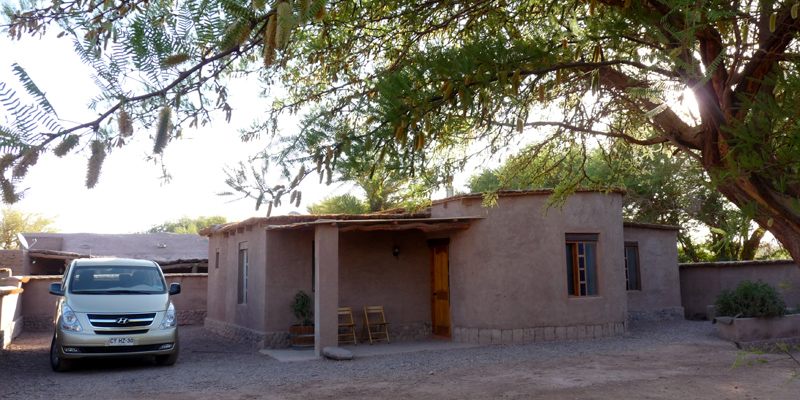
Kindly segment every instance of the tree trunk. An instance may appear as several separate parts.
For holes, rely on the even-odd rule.
[[[754,204],[758,205],[754,219],[761,227],[774,235],[787,250],[800,268],[800,222],[800,217],[786,204],[779,200],[781,195],[775,191],[755,174],[747,179],[739,179],[731,185],[720,185],[719,189],[729,200],[742,209],[750,207]]]
[[[758,227],[744,243],[741,251],[739,259],[742,260],[753,260],[756,254],[761,241],[766,232],[762,227]]]

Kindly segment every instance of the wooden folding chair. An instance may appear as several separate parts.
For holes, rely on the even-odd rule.
[[[341,344],[351,343],[356,345],[357,341],[355,331],[355,324],[353,319],[351,307],[340,307],[338,310],[339,321],[338,328],[338,343]],[[344,329],[345,333],[342,333]]]
[[[369,338],[370,344],[379,341],[386,341],[390,343],[387,326],[389,323],[385,318],[383,308],[382,306],[365,306],[364,311],[365,317],[364,324],[362,328],[361,341],[364,342],[366,336]],[[378,328],[375,330],[371,329],[374,327]]]

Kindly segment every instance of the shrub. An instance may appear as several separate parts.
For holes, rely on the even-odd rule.
[[[786,312],[786,304],[780,294],[772,286],[759,280],[755,283],[748,280],[740,283],[734,291],[725,290],[717,296],[715,307],[715,315],[747,318],[754,317],[772,317],[784,315]]]
[[[301,290],[296,293],[293,302],[289,305],[294,315],[300,322],[300,326],[309,326],[313,325],[313,313],[310,295]]]

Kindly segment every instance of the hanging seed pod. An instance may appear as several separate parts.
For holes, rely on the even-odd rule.
[[[276,48],[280,49],[284,49],[289,40],[292,26],[291,19],[293,15],[291,3],[283,1],[278,3],[276,8],[277,20],[277,27],[275,36]]]
[[[308,19],[309,15],[308,15],[311,4],[311,0],[299,0],[297,4],[298,6],[298,15],[300,23],[305,23]]]
[[[725,21],[721,20],[718,20],[716,23],[718,32],[723,36],[727,36],[728,33],[726,23],[725,25]]]
[[[295,193],[297,193],[295,203],[295,207],[299,207],[301,202],[302,196],[302,192],[298,191]]]
[[[558,55],[557,57],[557,61],[558,63],[562,63],[563,61],[563,57],[562,55]]]
[[[272,209],[273,207],[273,203],[271,202],[269,202],[266,216],[269,217],[271,216]]]
[[[749,23],[744,23],[743,27],[742,28],[742,41],[746,43],[748,39],[749,33],[749,27],[750,27]]]
[[[512,76],[512,82],[515,83],[519,83],[521,80],[521,69],[517,68]]]
[[[595,0],[591,0],[589,7],[589,16],[594,17],[596,13],[597,3],[597,1]]]
[[[538,97],[540,102],[544,102],[545,100],[545,89],[544,85],[540,85],[538,88]]]
[[[0,181],[0,186],[2,189],[3,201],[7,204],[13,204],[19,201],[19,195],[15,192],[15,188],[12,182],[1,176]]]
[[[600,44],[597,44],[594,49],[593,62],[596,62],[594,63],[600,62],[600,61],[602,57],[602,48]]]
[[[306,169],[305,170],[305,165],[302,165],[298,173],[292,182],[290,186],[293,187],[297,185],[302,179],[305,175]]]
[[[420,131],[417,138],[417,141],[415,150],[420,150],[424,148],[425,144],[425,133],[422,131]]]
[[[133,130],[132,121],[130,116],[124,108],[120,108],[117,119],[119,131],[122,137],[128,137],[133,134]]]
[[[563,50],[567,50],[568,48],[568,40],[565,36],[563,39],[562,37],[562,48]]]
[[[769,24],[769,29],[771,33],[775,32],[776,28],[777,18],[777,13],[773,13],[770,17]]]
[[[161,154],[164,149],[166,145],[168,140],[168,136],[171,114],[171,110],[169,106],[166,106],[160,111],[155,140],[153,152],[157,154]]]
[[[465,78],[465,86],[466,86],[470,85],[472,81],[472,77],[471,75],[467,75]]]
[[[276,39],[275,39],[277,28],[277,18],[275,14],[270,16],[267,26],[264,30],[263,37],[264,46],[263,51],[263,55],[265,68],[268,68],[273,65],[275,58]]]
[[[236,43],[240,45],[246,42],[249,38],[252,30],[249,24],[247,23],[241,23],[239,27],[238,26],[239,31],[239,35],[237,37]]]
[[[26,152],[22,158],[15,167],[12,172],[12,176],[15,178],[20,178],[24,177],[27,173],[29,167],[34,166],[38,161],[39,153],[37,149],[32,149]]]
[[[800,8],[800,3],[795,3],[791,8],[791,15],[793,19],[797,19],[798,15],[798,8]]]
[[[580,56],[581,46],[577,46],[574,53],[574,60],[579,60],[580,58]]]
[[[0,173],[5,172],[6,169],[12,165],[15,160],[15,155],[11,153],[5,153],[0,160]]]
[[[91,144],[91,155],[89,159],[87,172],[86,187],[90,189],[95,187],[98,181],[102,165],[106,155],[105,150],[105,144],[99,140],[94,140]]]
[[[448,80],[446,84],[445,85],[444,90],[443,99],[446,100],[450,99],[454,88],[454,86],[452,82]]]
[[[69,135],[63,139],[61,143],[60,143],[54,148],[53,153],[58,157],[62,157],[70,151],[79,144],[79,135]]]
[[[560,69],[559,68],[556,72],[556,84],[557,86],[561,84],[562,80],[562,70]]]
[[[516,123],[516,128],[519,133],[522,133],[524,125],[523,126],[523,121],[521,117],[518,117]]]
[[[178,53],[180,54],[170,55],[164,59],[164,65],[167,67],[173,67],[181,64],[189,60],[190,56],[184,53]]]

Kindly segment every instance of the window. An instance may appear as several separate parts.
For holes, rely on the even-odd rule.
[[[636,291],[641,290],[640,279],[640,275],[638,255],[638,242],[625,242],[625,266],[626,286],[626,290],[631,291]]]
[[[246,304],[247,300],[247,285],[248,263],[248,242],[239,243],[238,272],[238,304]]]
[[[568,294],[571,296],[581,297],[588,296],[598,296],[596,244],[598,238],[598,234],[566,234],[566,251],[568,286]]]

